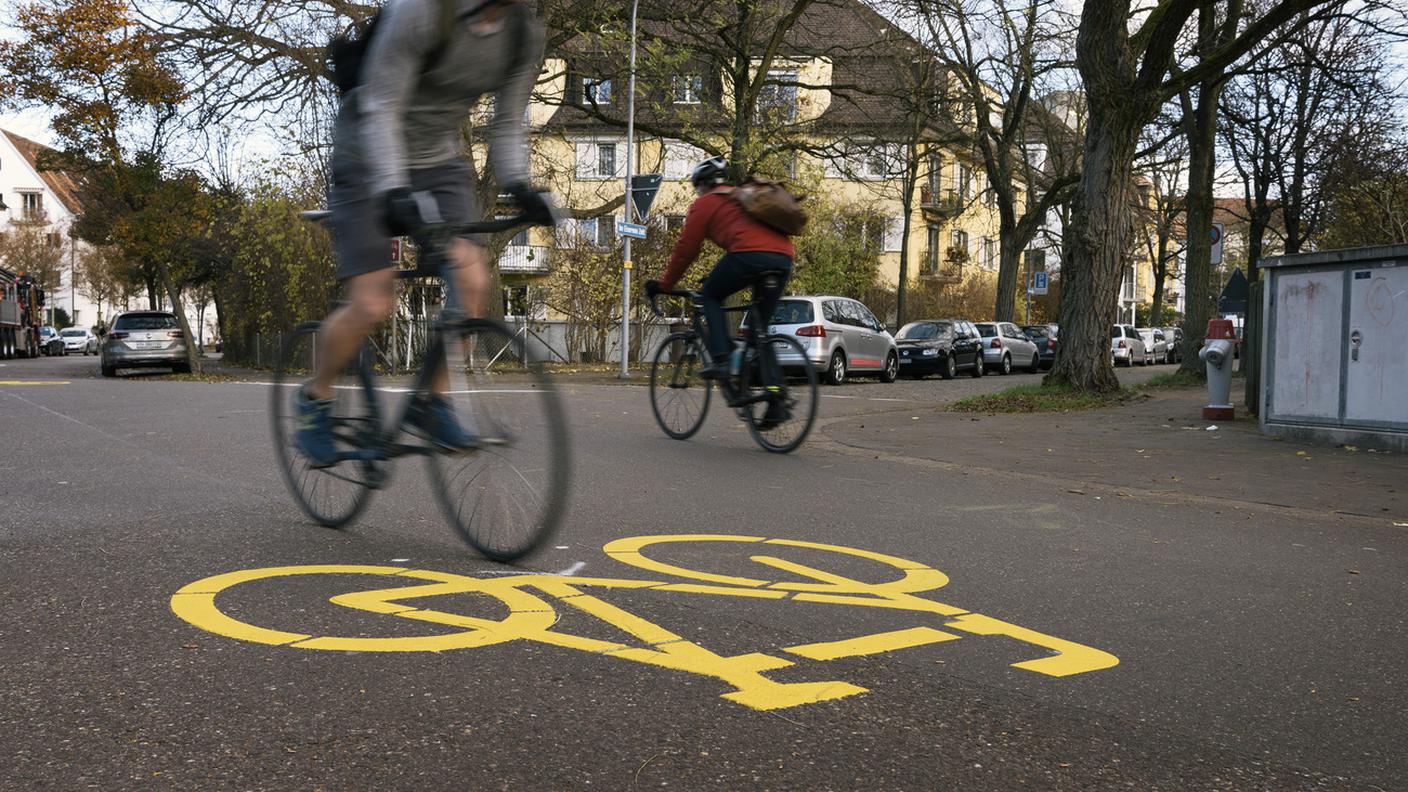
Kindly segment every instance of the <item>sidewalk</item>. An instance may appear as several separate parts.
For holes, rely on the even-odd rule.
[[[1238,411],[1238,420],[1213,424],[1200,419],[1200,408],[1207,398],[1201,389],[1168,390],[1117,408],[1075,413],[985,415],[927,410],[886,412],[828,423],[823,434],[838,450],[934,463],[959,469],[1003,471],[1022,478],[1064,482],[1073,494],[1224,499],[1246,503],[1366,517],[1408,530],[1408,456],[1376,452],[1368,448],[1301,444],[1262,436],[1254,419]]]

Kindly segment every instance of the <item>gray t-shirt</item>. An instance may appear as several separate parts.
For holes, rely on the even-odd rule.
[[[494,114],[487,131],[491,163],[501,185],[528,181],[529,171],[524,125],[527,102],[540,70],[544,37],[542,27],[525,7],[511,7],[496,31],[484,36],[475,32],[461,14],[481,4],[482,0],[456,0],[458,22],[446,39],[439,30],[443,16],[439,0],[388,0],[362,67],[362,83],[344,97],[334,131],[334,154],[367,167],[373,194],[409,185],[407,168],[423,168],[451,161],[459,157],[459,124],[483,94],[494,94]],[[520,41],[526,52],[515,54],[515,13],[529,17]],[[444,43],[438,61],[426,72],[427,60]]]

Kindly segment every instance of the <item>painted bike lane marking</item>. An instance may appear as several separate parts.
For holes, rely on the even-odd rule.
[[[915,614],[922,623],[908,628],[782,648],[783,654],[817,663],[950,642],[966,636],[1001,636],[1045,650],[1042,657],[1012,663],[1013,667],[1052,677],[1073,676],[1116,666],[1118,658],[1107,652],[917,595],[946,586],[950,578],[928,565],[872,551],[804,541],[728,535],[689,534],[632,537],[609,542],[602,550],[613,560],[665,577],[657,580],[529,574],[478,577],[395,566],[311,565],[244,570],[212,576],[187,585],[173,595],[170,606],[177,616],[197,627],[226,637],[273,646],[330,651],[435,652],[477,648],[526,641],[713,678],[730,688],[722,697],[757,710],[778,709],[849,697],[868,690],[844,679],[782,683],[766,676],[766,672],[798,665],[797,659],[756,651],[725,657],[609,600],[611,591],[638,590],[887,609]],[[342,593],[329,598],[333,604],[360,611],[458,629],[447,634],[385,638],[337,636],[268,629],[233,618],[218,608],[217,597],[227,590],[253,581],[305,575],[351,575],[395,578],[407,585]],[[734,543],[758,550],[747,559],[767,571],[767,578],[695,570],[648,556],[645,550],[674,543]],[[833,553],[878,563],[900,573],[897,578],[878,583],[857,580],[775,555],[791,548]],[[487,618],[420,607],[419,600],[458,594],[484,594],[496,600],[509,611],[504,618]],[[564,607],[617,629],[639,642],[632,644],[573,634],[559,624],[559,609]],[[777,580],[777,571],[792,577]]]

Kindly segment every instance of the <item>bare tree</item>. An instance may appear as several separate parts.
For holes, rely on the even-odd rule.
[[[925,42],[943,65],[973,148],[985,171],[991,202],[999,216],[999,257],[998,280],[993,316],[1000,321],[1012,321],[1023,254],[1055,208],[1070,199],[1079,176],[1079,158],[1052,156],[1052,149],[1073,149],[1074,132],[1061,115],[1050,113],[1036,98],[1053,89],[1052,77],[1071,63],[1069,32],[1075,23],[1055,0],[1038,0],[1013,7],[1004,0],[914,0],[913,13],[926,29]]]
[[[1402,30],[1393,20],[1359,15],[1346,2],[1340,2],[1341,14],[1306,26],[1262,62],[1230,82],[1222,100],[1224,143],[1243,187],[1245,212],[1249,222],[1249,277],[1253,278],[1273,216],[1280,215],[1285,253],[1297,253],[1319,236],[1327,217],[1332,191],[1340,178],[1336,165],[1342,152],[1394,125],[1400,111],[1385,55]]]
[[[1140,130],[1157,116],[1164,103],[1187,90],[1219,79],[1230,65],[1275,46],[1310,21],[1327,0],[1280,0],[1254,16],[1237,0],[1161,0],[1140,17],[1132,32],[1133,0],[1085,0],[1077,37],[1076,62],[1084,82],[1089,113],[1081,180],[1073,203],[1067,259],[1063,264],[1062,347],[1048,381],[1085,390],[1107,392],[1120,388],[1107,354],[1109,326],[1113,323],[1122,259],[1131,230],[1127,211]],[[1189,203],[1188,291],[1186,328],[1197,324],[1196,304],[1201,296],[1197,265],[1208,260],[1210,207],[1205,214]],[[1228,30],[1227,36],[1199,35],[1196,57],[1188,64],[1178,64],[1178,50],[1196,13],[1199,29]],[[1200,111],[1213,112],[1216,106],[1211,90],[1199,94]],[[1201,343],[1203,328],[1184,335],[1190,348]],[[1218,28],[1219,14],[1234,21]],[[1201,164],[1190,159],[1194,179]]]

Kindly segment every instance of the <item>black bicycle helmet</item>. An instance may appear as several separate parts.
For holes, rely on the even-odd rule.
[[[726,177],[728,166],[726,159],[721,156],[716,156],[699,163],[693,169],[690,179],[692,184],[697,188],[702,184],[710,186],[722,181]]]

